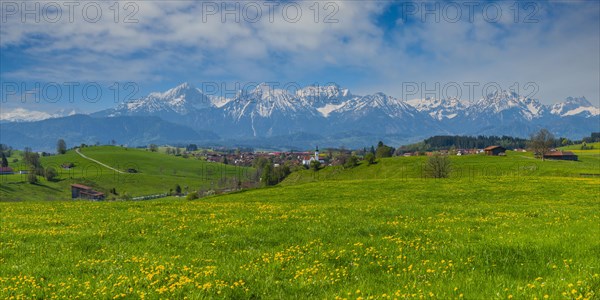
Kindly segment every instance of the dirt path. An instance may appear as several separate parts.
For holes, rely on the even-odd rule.
[[[126,173],[112,167],[87,156],[81,153],[79,148],[76,148],[75,151],[78,154],[83,158],[94,162],[107,168],[119,173],[124,174]]]

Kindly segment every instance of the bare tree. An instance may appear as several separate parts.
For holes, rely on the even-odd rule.
[[[436,153],[429,158],[425,166],[424,170],[427,176],[433,178],[448,178],[450,174],[451,170],[451,163],[450,159],[447,155],[443,155]]]
[[[540,158],[544,161],[544,155],[548,153],[555,143],[555,138],[553,134],[544,128],[539,131],[531,136],[528,147],[529,147],[530,151],[534,153],[535,157]]]

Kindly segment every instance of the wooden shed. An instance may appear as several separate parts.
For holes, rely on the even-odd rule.
[[[493,145],[495,146],[491,146],[484,148],[486,155],[494,155],[492,156],[502,155],[506,152],[506,148],[505,148],[501,146]]]
[[[90,187],[84,185],[78,184],[72,184],[71,186],[72,198],[74,199],[81,198],[79,199],[99,200],[103,200],[105,196],[105,194],[94,190]]]
[[[557,160],[565,160],[576,161],[578,160],[578,156],[573,153],[574,152],[566,151],[554,151],[547,153],[544,155],[544,159]]]

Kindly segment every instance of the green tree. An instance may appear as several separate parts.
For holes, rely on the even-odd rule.
[[[63,140],[65,139],[59,139],[57,142],[57,153],[60,154],[65,154],[67,150],[67,146],[65,141]]]
[[[50,181],[54,181],[57,177],[58,175],[58,173],[54,168],[50,167],[45,170],[45,176],[46,180]]]
[[[438,153],[436,153],[428,159],[424,169],[425,173],[428,177],[435,178],[445,178],[449,177],[451,170],[451,164],[450,157],[446,155],[442,155]]]
[[[226,155],[224,155],[222,161],[222,163],[227,165],[229,162]]]
[[[343,166],[347,169],[353,168],[357,166],[359,161],[358,157],[357,157],[353,155],[349,156]]]
[[[177,195],[181,195],[182,191],[182,189],[180,185],[178,183],[175,187],[175,194]]]
[[[35,170],[41,168],[40,155],[37,153],[32,152],[30,148],[25,148],[24,157],[24,161],[27,166],[32,170]]]
[[[282,181],[291,173],[290,167],[286,164],[282,164],[284,165],[279,165],[278,167],[274,167],[273,172],[275,179],[276,183],[278,183]]]
[[[152,152],[157,152],[158,150],[158,146],[155,144],[150,144],[148,147],[148,149]]]
[[[186,197],[186,200],[194,200],[199,198],[198,192],[193,192],[189,193]]]
[[[321,165],[320,161],[316,160],[314,160],[310,162],[310,168],[314,171],[316,172],[317,171],[320,169]]]
[[[263,170],[266,165],[270,164],[270,162],[267,158],[263,157],[258,157],[253,160],[253,167],[259,170]]]
[[[394,148],[388,146],[384,144],[380,141],[375,152],[376,159],[377,158],[381,158],[390,157],[392,156],[394,152]]]
[[[5,154],[3,152],[2,154],[1,163],[1,167],[8,167],[8,161]]]
[[[33,170],[28,173],[27,179],[30,184],[36,184],[38,181],[36,173]]]
[[[273,166],[269,163],[265,165],[264,166],[261,173],[260,180],[263,186],[268,186],[273,185],[275,181],[274,179],[274,175]]]
[[[374,155],[371,153],[367,153],[364,158],[364,160],[368,163],[366,164],[371,165],[375,163],[375,155]]]

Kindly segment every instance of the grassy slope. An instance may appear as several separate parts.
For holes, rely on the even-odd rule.
[[[238,168],[217,163],[208,163],[200,160],[190,159],[149,152],[142,149],[131,149],[116,147],[105,146],[85,148],[81,150],[82,153],[103,163],[123,171],[132,168],[139,170],[139,174],[121,174],[92,162],[81,157],[72,150],[64,155],[51,156],[42,158],[42,163],[45,168],[53,168],[59,172],[59,181],[51,182],[41,178],[39,185],[31,185],[26,182],[27,175],[16,175],[0,176],[0,199],[4,201],[44,199],[49,200],[66,199],[70,197],[70,184],[75,183],[87,184],[105,192],[114,187],[120,193],[126,193],[133,196],[147,195],[167,192],[178,184],[183,187],[188,186],[190,190],[195,190],[201,187],[205,188],[216,187],[222,185],[221,179],[240,175],[243,179],[251,175],[252,169]],[[65,170],[60,167],[63,163],[75,163],[76,167],[70,170]],[[9,164],[16,169],[26,169],[22,164],[22,158],[17,164]]]
[[[535,176],[553,177],[557,176],[566,177],[580,177],[580,173],[589,173],[600,174],[600,149],[578,151],[579,161],[543,161],[534,159],[530,153],[507,151],[507,157],[479,155],[455,156],[451,157],[454,171],[451,176],[453,180],[459,179],[492,178],[499,176],[506,176],[516,178]],[[392,158],[381,159],[374,165],[369,166],[364,163],[350,170],[345,170],[341,167],[330,167],[323,169],[316,173],[311,170],[307,170],[291,174],[281,185],[291,185],[328,180],[373,179],[398,179],[419,178],[423,176],[423,170],[427,157],[396,157]]]
[[[581,151],[581,148],[582,144],[577,144],[575,145],[565,146],[560,148],[560,149],[565,150],[577,150]],[[588,147],[593,146],[594,149],[591,150],[600,153],[600,142],[595,142],[597,143],[591,143],[587,144]]]
[[[193,298],[216,297],[257,298],[320,298],[372,296],[459,298],[476,299],[549,297],[555,298],[597,297],[600,286],[600,241],[599,179],[571,176],[598,165],[598,155],[590,153],[579,162],[539,162],[539,170],[522,168],[541,176],[514,176],[510,173],[494,172],[482,176],[460,177],[444,180],[421,179],[416,176],[398,176],[398,168],[405,162],[416,163],[418,159],[395,158],[383,160],[376,166],[361,166],[349,171],[321,170],[334,180],[297,180],[306,184],[291,185],[293,178],[284,186],[238,193],[191,202],[170,200],[102,203],[86,202],[42,202],[0,203],[2,253],[0,259],[0,297],[25,294],[47,298],[53,295],[72,295],[80,291],[82,297],[93,298],[147,294],[152,297],[180,298],[184,294]],[[455,160],[456,167],[469,163],[480,163],[476,170],[487,170],[492,165],[509,165],[530,159],[510,154],[506,157],[464,157]],[[295,176],[310,177],[313,173],[305,172]]]

